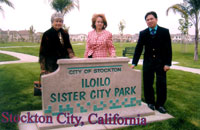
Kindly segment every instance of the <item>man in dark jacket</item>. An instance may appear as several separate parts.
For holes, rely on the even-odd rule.
[[[156,12],[151,11],[153,12],[148,12],[145,16],[145,18],[148,28],[140,32],[140,33],[137,45],[135,51],[133,59],[131,68],[133,68],[138,65],[137,64],[139,60],[144,46],[145,52],[144,51],[143,70],[143,74],[144,94],[145,100],[148,105],[148,107],[152,109],[153,110],[157,109],[160,113],[166,113],[166,109],[164,108],[164,104],[167,98],[166,76],[166,72],[170,69],[172,58],[172,51],[170,34],[168,29],[161,27],[157,25],[157,16]],[[155,101],[153,85],[154,79],[154,74],[156,74],[156,88],[157,100]]]

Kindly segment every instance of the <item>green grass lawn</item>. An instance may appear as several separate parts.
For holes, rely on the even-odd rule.
[[[18,58],[5,54],[0,53],[0,62],[5,61],[13,61],[20,60]]]
[[[198,47],[198,48],[199,56],[198,54],[199,60],[197,61],[192,60],[194,59],[194,45],[192,44],[187,45],[187,46],[186,50],[184,49],[184,45],[180,44],[173,44],[173,61],[178,61],[179,63],[178,65],[189,67],[195,68],[199,68],[200,70],[200,47]],[[186,51],[184,52],[184,50]]]
[[[41,43],[36,43],[22,42],[13,42],[9,43],[0,43],[0,47],[4,47],[15,46],[39,46],[40,44]]]
[[[41,101],[40,97],[34,97],[33,94],[33,81],[38,79],[40,69],[38,63],[31,63],[29,64],[19,64],[1,65],[0,68],[0,96],[0,112],[8,112],[14,114],[18,114],[22,111],[38,110],[42,108],[41,105]],[[8,123],[10,124],[4,123],[0,123],[0,130],[17,130],[17,124],[15,123]],[[0,120],[2,120],[2,116]]]
[[[165,106],[168,111],[168,113],[175,117],[175,118],[169,120],[148,124],[145,126],[135,126],[131,127],[123,128],[123,130],[130,130],[134,129],[139,130],[161,130],[159,129],[166,130],[196,130],[200,129],[200,103],[199,105],[200,99],[200,86],[199,88],[200,82],[200,75],[194,74],[187,72],[180,71],[174,70],[170,70],[168,73],[168,98]],[[1,65],[0,68],[0,100],[0,113],[4,112],[8,112],[14,114],[18,114],[22,111],[40,110],[42,109],[41,98],[33,96],[33,81],[38,80],[39,72],[39,63],[22,63],[24,64],[19,64]],[[0,130],[17,130],[17,123],[0,123]],[[141,69],[141,66],[139,66],[135,69]],[[142,100],[143,98],[143,92],[142,94]],[[0,115],[0,121],[2,117]]]
[[[176,61],[180,63],[177,65],[186,66],[184,67],[200,68],[200,46],[198,49],[199,55],[199,59],[198,61],[194,61],[193,59],[194,53],[194,46],[193,44],[187,45],[187,48],[184,53],[184,46],[181,44],[172,44],[173,54],[173,61]],[[5,44],[0,43],[0,46],[21,46],[38,46],[38,47],[18,48],[0,48],[0,50],[4,50],[18,52],[32,55],[37,56],[38,56],[39,50],[39,45],[38,43],[11,43]],[[136,46],[136,43],[124,43],[122,44],[118,43],[114,43],[114,45],[116,49],[116,55],[120,57],[122,56],[122,50],[126,47]],[[73,42],[72,45],[75,52],[75,55],[78,57],[84,57],[85,46],[85,42],[83,45],[79,45],[73,44],[77,42]],[[130,58],[134,57],[131,55],[130,55],[126,55]],[[143,56],[140,57],[143,58]]]

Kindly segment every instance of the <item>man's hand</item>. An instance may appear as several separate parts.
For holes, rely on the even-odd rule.
[[[164,71],[167,72],[169,69],[170,71],[170,66],[165,65],[164,67]]]
[[[46,74],[46,70],[41,70],[40,74],[42,75]]]
[[[135,67],[135,65],[131,65],[131,68],[134,69]]]

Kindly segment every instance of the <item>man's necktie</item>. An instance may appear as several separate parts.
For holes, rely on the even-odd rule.
[[[151,31],[151,35],[155,35],[155,29],[152,29]]]

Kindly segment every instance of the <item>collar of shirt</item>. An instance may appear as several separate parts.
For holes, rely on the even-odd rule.
[[[157,24],[155,28],[150,28],[149,29],[150,33],[152,30],[153,29],[155,30],[155,34],[156,34],[158,26]]]
[[[96,35],[101,35],[104,31],[103,29],[101,32],[97,32],[95,29],[94,32]]]

